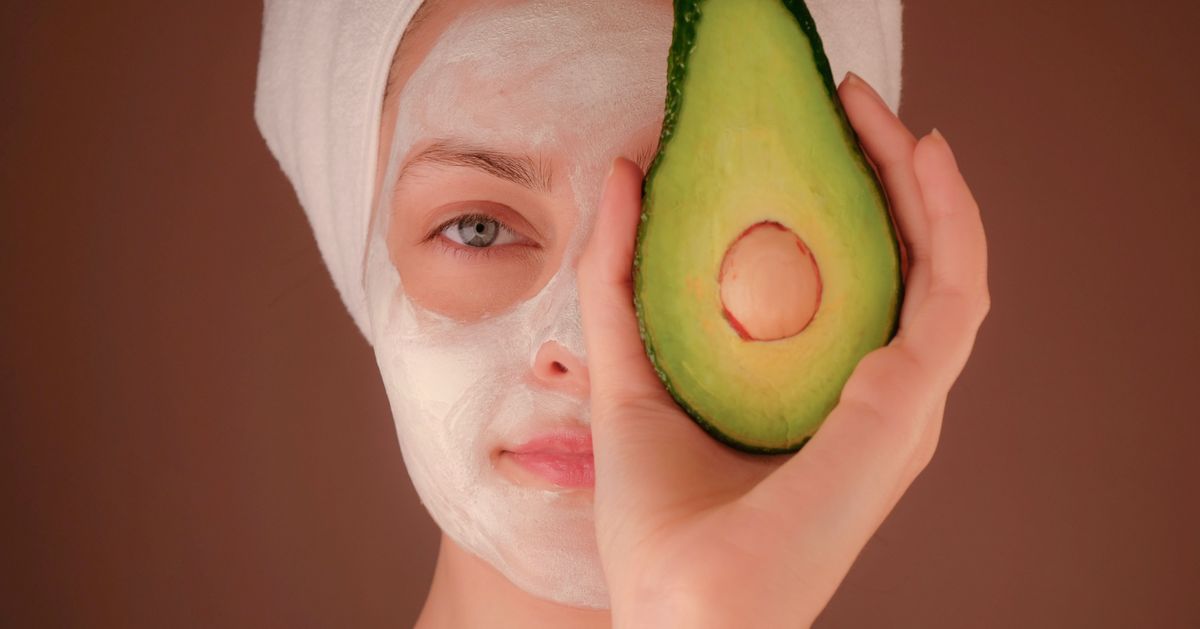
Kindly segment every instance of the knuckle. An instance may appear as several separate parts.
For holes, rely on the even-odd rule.
[[[980,306],[979,320],[982,322],[987,317],[991,310],[992,306],[992,300],[990,290],[985,286],[982,294]]]
[[[838,407],[850,412],[860,421],[883,427],[889,426],[888,415],[875,400],[869,397],[855,396],[842,399]]]
[[[843,388],[842,399],[848,401],[857,408],[878,415],[884,414],[885,400],[899,401],[904,399],[909,391],[923,378],[926,370],[922,360],[905,343],[897,343],[872,352],[862,359],[852,375]]]
[[[942,420],[942,416],[944,412],[945,399],[943,397],[940,403],[935,403],[933,408],[925,416],[923,431],[914,452],[914,460],[918,473],[929,465],[936,453],[940,439]]]
[[[939,308],[944,310],[956,320],[973,322],[982,320],[990,308],[990,298],[986,290],[975,290],[943,284],[931,291],[931,296],[939,304]]]
[[[898,352],[888,352],[889,347],[870,353],[860,360],[851,377],[843,387],[842,397],[860,405],[877,397],[882,391],[894,369],[894,364],[891,356]]]
[[[972,320],[978,325],[986,318],[991,306],[991,301],[988,293],[985,289],[967,297],[970,309],[973,315]]]
[[[853,417],[855,422],[865,425],[867,430],[886,435],[889,441],[902,451],[911,453],[917,446],[919,435],[916,424],[901,409],[889,408],[878,395],[856,395],[851,397],[844,397],[837,408]]]
[[[617,418],[617,422],[624,418],[637,418],[655,415],[660,413],[664,410],[665,401],[662,397],[648,390],[632,390],[617,394],[598,396],[593,402],[593,413],[606,418]]]
[[[913,350],[908,344],[899,344],[891,348],[898,372],[906,374],[914,374],[919,375],[925,371],[925,366],[922,360]]]
[[[926,415],[922,410],[924,396],[921,391],[930,387],[928,383],[934,376],[920,356],[903,342],[873,352],[863,359],[854,375],[845,385],[838,409],[850,414],[874,431],[884,431],[899,450],[919,459],[931,458],[936,442],[928,443]]]
[[[936,451],[939,440],[939,434],[935,431],[921,439],[916,448],[914,455],[914,460],[918,471],[923,470],[931,463]]]

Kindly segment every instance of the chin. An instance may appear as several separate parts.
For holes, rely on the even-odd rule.
[[[557,603],[581,608],[604,609],[609,607],[608,593],[596,545],[591,490],[557,491],[517,484],[490,466],[473,483],[454,489],[410,470],[417,491],[431,516],[446,535],[465,551],[485,561],[517,587],[533,596]]]

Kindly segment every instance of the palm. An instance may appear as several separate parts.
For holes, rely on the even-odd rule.
[[[737,452],[713,440],[677,408],[655,376],[638,339],[630,299],[629,273],[642,173],[631,162],[619,160],[605,190],[601,219],[579,270],[592,385],[593,432],[596,464],[596,527],[601,556],[612,593],[615,619],[635,617],[648,601],[686,599],[686,606],[702,607],[716,599],[731,617],[756,618],[757,626],[794,625],[798,618],[815,618],[863,546],[932,455],[948,390],[964,365],[987,307],[986,252],[978,210],[943,140],[932,135],[918,142],[864,83],[851,80],[839,90],[849,116],[884,183],[908,252],[907,293],[896,340],[862,359],[843,391],[840,403],[811,442],[795,456],[754,456]]]
[[[732,450],[711,438],[673,406],[661,409],[659,417],[645,417],[669,434],[648,435],[644,442],[635,438],[624,443],[643,443],[657,452],[633,453],[616,461],[615,470],[606,469],[605,463],[599,463],[598,478],[604,479],[596,491],[596,523],[599,543],[608,573],[635,574],[652,581],[678,574],[707,583],[706,587],[717,587],[716,578],[740,581],[749,566],[766,565],[758,559],[769,554],[783,530],[775,525],[775,518],[762,518],[745,497],[788,458],[783,456],[754,456]],[[667,449],[654,445],[656,440],[668,439],[676,445]],[[606,460],[604,453],[597,453],[598,463]],[[678,576],[672,576],[671,582],[680,583]]]

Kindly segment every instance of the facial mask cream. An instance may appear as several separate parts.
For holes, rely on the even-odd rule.
[[[669,3],[622,0],[568,4],[544,0],[510,5],[491,5],[462,15],[449,27],[398,94],[396,126],[381,191],[392,191],[404,161],[419,143],[450,137],[518,154],[553,155],[563,176],[553,183],[571,190],[554,209],[574,216],[559,268],[535,296],[505,311],[467,324],[421,307],[409,298],[388,253],[388,223],[395,214],[391,194],[381,194],[370,236],[364,272],[373,343],[391,406],[404,459],[421,499],[442,530],[459,545],[491,564],[517,586],[539,597],[581,607],[607,607],[607,593],[595,543],[590,491],[539,489],[514,483],[495,472],[492,458],[500,445],[521,442],[564,426],[588,425],[588,400],[537,386],[528,376],[540,347],[553,342],[585,360],[574,266],[590,232],[604,177],[611,163],[632,140],[649,127],[655,138],[661,125],[672,14]]]

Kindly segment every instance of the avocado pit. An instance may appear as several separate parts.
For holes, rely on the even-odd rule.
[[[806,245],[794,232],[778,222],[764,221],[753,225],[741,233],[728,248],[722,261],[718,279],[724,317],[743,339],[751,341],[779,340],[796,335],[807,327],[815,315],[820,303],[822,284],[816,260]]]

